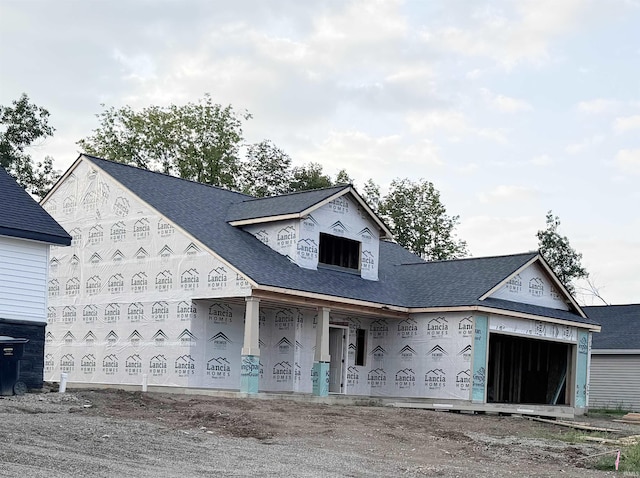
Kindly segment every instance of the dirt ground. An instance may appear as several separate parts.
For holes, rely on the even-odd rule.
[[[596,444],[570,444],[562,436],[577,433],[571,429],[512,416],[462,414],[384,407],[326,405],[285,400],[231,399],[202,396],[98,390],[72,390],[65,393],[32,393],[18,397],[0,397],[0,476],[59,477],[289,476],[302,477],[347,476],[427,476],[450,477],[487,476],[587,477],[616,476],[615,472],[605,472],[589,468],[594,459],[586,458],[612,449]],[[640,434],[640,426],[626,425],[603,419],[584,418],[579,421],[622,430],[622,435]]]

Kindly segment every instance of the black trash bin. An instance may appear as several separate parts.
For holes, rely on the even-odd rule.
[[[20,366],[20,361],[24,352],[24,346],[29,340],[25,338],[17,338],[5,336],[0,336],[0,395],[5,396],[17,394],[18,395],[25,393],[27,388],[24,382],[19,382]]]

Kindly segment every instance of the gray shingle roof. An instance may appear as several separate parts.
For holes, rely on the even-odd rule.
[[[640,304],[631,304],[627,305],[593,306],[583,307],[583,311],[593,320],[601,325],[601,332],[593,335],[593,340],[592,345],[593,349],[636,349],[640,354]]]
[[[339,192],[349,188],[349,185],[339,186],[300,192],[264,198],[258,198],[248,197],[244,201],[233,204],[229,209],[227,220],[230,222],[252,219],[300,213]]]
[[[434,307],[483,305],[479,298],[538,254],[531,253],[485,258],[476,258],[436,262],[427,262],[396,244],[384,241],[380,242],[379,281],[364,280],[359,275],[322,268],[315,270],[301,268],[259,241],[249,233],[227,223],[230,209],[248,200],[246,195],[169,176],[97,158],[85,156],[91,161],[133,192],[167,218],[188,232],[258,284],[365,301],[392,306],[423,308]],[[492,305],[500,309],[523,308],[518,304],[499,300]],[[541,315],[552,316],[559,314],[566,318],[566,313],[545,308]],[[571,314],[571,320],[588,323],[577,314]],[[290,207],[291,195],[287,195],[283,203]],[[317,194],[326,194],[327,190],[319,190]]]
[[[0,235],[8,236],[61,245],[70,245],[71,237],[8,173],[0,166]]]

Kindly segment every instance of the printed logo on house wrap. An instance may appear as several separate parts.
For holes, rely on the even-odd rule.
[[[141,334],[136,330],[135,330],[129,335],[128,340],[132,346],[136,347],[139,346],[142,340],[143,339]]]
[[[132,276],[131,283],[131,288],[132,292],[137,293],[142,293],[146,291],[148,287],[148,281],[146,273],[142,272],[138,272]]]
[[[122,221],[118,221],[111,226],[110,231],[110,238],[111,242],[115,243],[122,242],[126,240],[126,224]]]
[[[129,200],[121,196],[116,198],[113,205],[113,211],[117,216],[124,217],[128,215],[130,210],[130,205]]]
[[[556,300],[561,301],[562,299],[561,295],[556,288],[552,285],[550,285],[550,295],[553,300]]]
[[[361,269],[365,271],[371,271],[375,269],[375,258],[372,252],[367,250],[363,250],[361,257]]]
[[[471,337],[473,334],[473,323],[472,316],[468,316],[460,320],[458,327],[458,335],[464,337]]]
[[[168,338],[166,334],[160,329],[151,337],[155,345],[160,347],[165,345],[167,341]]]
[[[125,359],[125,371],[128,375],[132,376],[139,375],[142,371],[142,360],[138,353],[130,356]]]
[[[462,391],[469,390],[470,382],[470,370],[469,369],[457,372],[455,379],[455,384],[456,388]]]
[[[193,303],[185,302],[187,301],[182,301],[177,304],[177,316],[179,320],[183,321],[188,320],[195,319],[197,311],[196,307]]]
[[[174,372],[180,377],[190,376],[195,374],[195,361],[190,355],[186,354],[179,357],[175,360],[174,367]]]
[[[215,303],[209,307],[208,312],[208,319],[215,324],[228,324],[233,322],[233,311],[232,307],[227,304],[221,303]]]
[[[89,229],[88,240],[89,245],[97,245],[101,243],[104,239],[104,234],[103,229],[101,225],[96,225]]]
[[[290,309],[281,309],[275,313],[274,323],[277,329],[282,331],[285,330],[289,330],[293,329],[294,325],[294,311]]]
[[[147,260],[149,256],[149,254],[144,247],[140,247],[133,256],[136,258],[137,262],[143,262]]]
[[[381,368],[377,368],[369,371],[367,377],[368,385],[372,388],[380,388],[386,386],[386,372]]]
[[[68,331],[64,334],[63,339],[63,344],[66,345],[72,345],[75,340],[75,338],[71,331]]]
[[[85,374],[90,374],[96,372],[96,359],[94,354],[87,354],[81,358],[80,363],[80,370]]]
[[[329,230],[335,235],[339,236],[343,236],[345,232],[348,232],[348,228],[340,221],[335,222],[329,226]]]
[[[198,271],[194,268],[189,268],[191,269],[186,270],[181,274],[180,279],[180,285],[181,289],[186,290],[194,290],[198,288],[199,284],[199,275]]]
[[[94,267],[98,266],[99,265],[103,262],[103,258],[96,252],[91,255],[89,259],[89,264]]]
[[[438,317],[430,320],[427,324],[427,336],[434,338],[440,338],[449,336],[449,329],[448,320],[443,317]]]
[[[59,296],[60,292],[60,287],[59,282],[57,279],[53,279],[48,281],[48,293],[49,297],[55,297]]]
[[[213,290],[219,290],[225,288],[227,284],[227,271],[222,265],[213,269],[208,273],[207,280],[208,287]]]
[[[409,389],[415,386],[416,379],[415,378],[415,374],[413,370],[409,368],[398,370],[395,374],[395,386],[399,389]]]
[[[379,345],[374,348],[373,348],[369,354],[370,355],[372,356],[375,361],[379,361],[382,360],[387,352],[386,351],[382,346]]]
[[[127,317],[130,322],[135,323],[144,320],[144,307],[142,303],[138,302],[134,302],[129,305],[127,311]]]
[[[312,239],[302,239],[297,242],[297,255],[300,259],[305,260],[313,261],[317,260],[318,256],[318,247],[316,242]]]
[[[470,362],[471,358],[471,352],[472,348],[471,345],[467,345],[467,346],[460,350],[457,355],[461,357],[462,357],[465,362]]]
[[[354,366],[349,366],[347,370],[347,385],[350,386],[355,386],[359,384],[359,371],[358,367]]]
[[[62,315],[62,322],[66,324],[74,323],[76,320],[77,315],[76,314],[76,307],[74,306],[66,306],[63,308]]]
[[[124,254],[119,250],[116,250],[112,256],[111,259],[113,263],[117,264],[122,262],[125,258]]]
[[[448,355],[448,354],[444,348],[441,345],[437,344],[427,353],[428,357],[429,355],[433,361],[437,362],[441,361],[444,357]]]
[[[254,238],[255,237],[263,243],[267,245],[269,244],[269,232],[264,229],[262,229],[254,233]]]
[[[578,352],[581,354],[587,354],[588,352],[588,339],[586,336],[582,336],[578,344]]]
[[[538,277],[530,279],[529,284],[529,294],[534,297],[542,297],[544,294],[544,283],[542,279]]]
[[[120,305],[117,303],[110,303],[105,306],[104,313],[104,319],[103,319],[105,323],[117,323],[120,319]]]
[[[184,253],[188,256],[194,256],[200,253],[201,251],[198,246],[197,247],[194,243],[190,243],[185,249]]]
[[[484,390],[486,372],[485,371],[485,367],[480,367],[473,375],[473,384],[475,388],[480,388]]]
[[[54,215],[57,211],[57,201],[54,199],[50,199],[43,207],[50,215]]]
[[[520,293],[522,289],[522,280],[519,274],[517,274],[507,281],[506,286],[508,291],[512,293]]]
[[[153,321],[159,322],[163,322],[169,319],[169,306],[167,302],[163,301],[158,301],[153,303],[151,311],[151,317]]]
[[[93,323],[97,321],[99,312],[98,306],[93,304],[89,304],[84,307],[82,313],[84,323]]]
[[[65,287],[65,295],[70,296],[75,296],[79,295],[80,291],[80,281],[78,277],[72,277],[66,282]]]
[[[117,374],[119,365],[118,359],[115,354],[111,354],[103,357],[102,368],[103,372],[107,375],[113,375]]]
[[[133,228],[133,235],[137,240],[147,239],[150,235],[150,226],[148,218],[142,218],[134,223]]]
[[[163,219],[162,218],[158,221],[157,228],[157,232],[160,237],[167,237],[175,233],[175,228],[169,223]]]
[[[294,226],[290,225],[281,229],[277,232],[276,239],[276,246],[281,249],[290,247],[295,244],[296,240],[296,230]]]
[[[401,321],[397,325],[397,335],[402,338],[407,338],[414,337],[418,335],[418,323],[412,318],[410,317]]]
[[[161,292],[165,292],[171,289],[173,284],[173,280],[172,273],[168,270],[164,270],[156,275],[155,282],[155,287],[157,291]]]
[[[54,273],[57,272],[60,264],[60,261],[55,257],[54,257],[50,260],[49,265],[50,272]]]
[[[227,378],[231,376],[231,365],[227,358],[223,357],[210,358],[211,359],[207,361],[206,366],[206,375],[215,380],[223,379]]]
[[[287,338],[286,337],[282,337],[282,338],[275,346],[278,350],[278,354],[284,355],[289,354],[292,345],[291,341]]]
[[[272,377],[274,381],[278,383],[282,383],[291,382],[292,378],[292,371],[290,363],[287,361],[281,361],[283,362],[276,363],[273,368],[273,375]]]
[[[350,361],[352,361],[354,359],[356,350],[357,348],[355,344],[351,343],[348,346],[348,356]]]
[[[547,331],[547,326],[544,322],[540,321],[534,321],[534,331],[535,335],[540,336],[545,336]]]
[[[47,307],[47,323],[54,323],[57,319],[57,311],[55,307]]]
[[[413,359],[417,354],[415,350],[409,345],[405,345],[405,346],[401,348],[398,354],[403,362],[409,362],[413,361]]]
[[[236,282],[235,280],[236,287],[243,289],[247,289],[251,287],[247,279],[241,275],[240,274],[236,274]]]
[[[92,331],[90,331],[84,336],[83,341],[86,346],[93,346],[95,343],[97,339],[95,335]]]
[[[107,283],[107,287],[108,291],[112,294],[121,294],[124,290],[124,279],[122,274],[118,273],[113,275],[108,279]]]
[[[108,346],[113,346],[117,343],[119,338],[115,331],[111,330],[105,337],[105,341]]]
[[[373,239],[374,235],[368,227],[366,227],[362,229],[362,230],[358,232],[358,236],[360,236],[363,243],[371,243]]]
[[[95,210],[97,208],[98,200],[97,195],[95,191],[88,191],[84,196],[81,201],[84,210],[88,212]]]
[[[172,249],[167,245],[164,245],[160,250],[158,254],[159,255],[161,259],[161,263],[167,263],[173,255],[174,253]]]
[[[446,374],[442,369],[438,368],[427,371],[425,375],[425,384],[429,390],[437,390],[446,387]]]
[[[69,233],[72,239],[71,243],[71,247],[75,247],[82,246],[82,236],[81,229],[77,227],[70,230]]]
[[[309,215],[303,219],[302,222],[302,228],[307,231],[313,231],[318,225],[318,223],[312,215]]]
[[[349,203],[347,199],[343,196],[335,199],[329,203],[330,210],[335,213],[342,214],[347,214],[349,211]]]
[[[197,341],[197,337],[187,329],[184,329],[178,336],[178,343],[182,346],[190,346],[195,345]]]
[[[227,350],[227,345],[233,343],[223,332],[219,332],[216,334],[207,341],[212,342],[214,349],[221,350]]]
[[[166,357],[161,354],[155,356],[150,359],[149,368],[152,376],[161,376],[167,373],[167,364]]]
[[[246,356],[242,358],[241,365],[241,376],[258,376],[262,377],[263,369],[262,365],[258,360],[258,363],[254,363],[251,357]]]
[[[68,215],[74,212],[76,208],[76,201],[75,197],[66,197],[63,201],[63,214]]]
[[[44,360],[44,370],[49,373],[54,371],[55,366],[55,360],[53,355],[51,354],[46,354]]]

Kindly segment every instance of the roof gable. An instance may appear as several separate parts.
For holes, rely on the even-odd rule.
[[[69,246],[71,242],[71,238],[67,232],[0,166],[0,187],[2,202],[0,209],[0,235],[33,240],[53,244]]]

